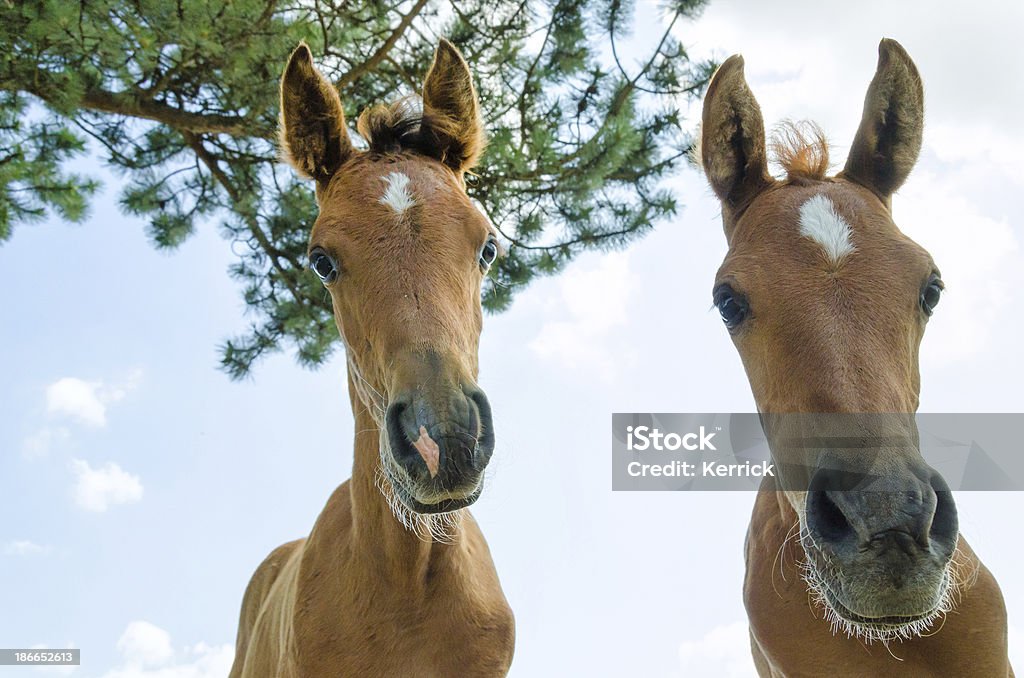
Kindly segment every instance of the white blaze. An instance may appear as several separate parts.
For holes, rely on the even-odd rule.
[[[821,245],[829,259],[833,263],[838,263],[841,259],[855,250],[850,238],[851,234],[851,227],[837,212],[829,198],[823,195],[816,195],[809,199],[801,206],[799,223],[801,235],[809,238]]]
[[[400,215],[415,204],[414,200],[409,190],[410,179],[407,175],[397,172],[393,172],[382,178],[387,183],[387,187],[379,202],[389,207]]]

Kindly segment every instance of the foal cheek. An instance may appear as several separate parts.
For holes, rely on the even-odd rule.
[[[363,308],[353,304],[346,298],[345,291],[336,286],[331,290],[333,313],[335,323],[344,346],[344,350],[352,356],[360,366],[387,364],[381,361],[380,356],[374,355],[374,351],[378,350],[380,343],[376,338],[366,333],[364,328],[373,327],[371,323],[367,322]],[[363,374],[364,378],[370,378],[370,374]]]

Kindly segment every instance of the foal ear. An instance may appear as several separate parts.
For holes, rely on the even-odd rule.
[[[458,173],[462,173],[474,167],[485,145],[485,138],[478,100],[469,67],[455,46],[445,39],[441,39],[423,86],[423,102],[424,120],[422,132],[436,150],[440,159]]]
[[[323,182],[329,179],[354,150],[346,129],[344,112],[337,90],[315,67],[309,47],[303,41],[292,53],[281,80],[280,141],[285,159],[303,176]]]
[[[745,208],[750,201],[774,181],[768,171],[764,124],[760,109],[744,78],[744,61],[740,55],[733,55],[722,64],[713,77],[705,97],[702,120],[701,154],[704,171],[713,189],[726,209],[723,213],[728,218]]]
[[[922,143],[924,115],[923,87],[917,68],[899,42],[884,38],[879,45],[879,58],[876,73],[868,89],[861,122],[853,142],[843,175],[871,189],[885,201],[903,184],[916,162]]]

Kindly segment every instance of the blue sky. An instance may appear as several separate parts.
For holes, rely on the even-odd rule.
[[[307,533],[331,490],[350,473],[352,425],[340,356],[313,373],[281,354],[261,363],[250,381],[235,383],[218,371],[216,345],[245,326],[244,307],[225,270],[234,257],[211,222],[173,254],[156,253],[144,237],[143,224],[118,213],[117,180],[89,159],[82,164],[106,183],[87,223],[21,226],[0,256],[0,552],[0,578],[7,583],[0,606],[0,646],[82,647],[83,666],[71,674],[91,678],[204,678],[225,673],[243,589],[256,565],[276,545]],[[486,318],[481,349],[481,381],[493,405],[498,439],[486,492],[475,508],[519,624],[513,676],[748,676],[753,670],[745,653],[741,547],[753,496],[743,493],[611,493],[608,429],[611,411],[750,411],[754,408],[740,362],[710,302],[711,282],[725,249],[716,203],[700,176],[686,169],[672,183],[685,210],[626,252],[583,256],[560,276],[534,284],[506,314]],[[818,2],[744,3],[719,0],[680,33],[695,55],[745,53],[749,81],[770,125],[784,117],[815,117],[835,141],[833,162],[844,160],[883,35],[899,39],[915,59],[925,80],[928,117],[922,161],[893,204],[897,223],[934,254],[949,289],[926,334],[922,355],[923,411],[1024,411],[1018,293],[1024,272],[1016,197],[1023,186],[1015,164],[1024,148],[1016,115],[1024,104],[1022,56],[1014,50],[1022,10],[997,2],[948,5],[865,3],[826,10]],[[1021,512],[1024,496],[1009,493],[962,493],[957,497],[963,531],[1003,586],[1010,612],[1012,652],[1023,663],[1024,587],[1017,576],[1022,549],[1001,532],[1007,516]],[[639,3],[638,32],[660,19],[648,4]]]

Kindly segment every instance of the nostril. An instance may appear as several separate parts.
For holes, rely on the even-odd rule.
[[[820,490],[808,492],[807,500],[807,517],[808,527],[814,535],[828,542],[835,543],[841,542],[851,537],[854,531],[852,526],[839,506],[833,498],[831,491]]]
[[[831,469],[818,469],[813,476],[809,485],[806,502],[806,517],[807,527],[814,537],[833,544],[856,541],[856,531],[842,505],[849,502],[849,496],[861,482],[861,477],[857,474]]]
[[[955,546],[958,534],[958,519],[957,510],[950,490],[947,484],[940,474],[933,472],[930,484],[936,495],[936,503],[929,533],[930,538],[937,541],[952,550]]]
[[[493,448],[495,441],[495,435],[490,404],[485,393],[479,388],[473,387],[465,390],[466,395],[476,408],[478,419],[478,446],[485,450],[489,450]]]
[[[385,417],[388,438],[392,452],[399,462],[416,454],[415,449],[410,445],[403,419],[409,411],[409,407],[407,403],[400,401],[392,403],[388,408]]]

